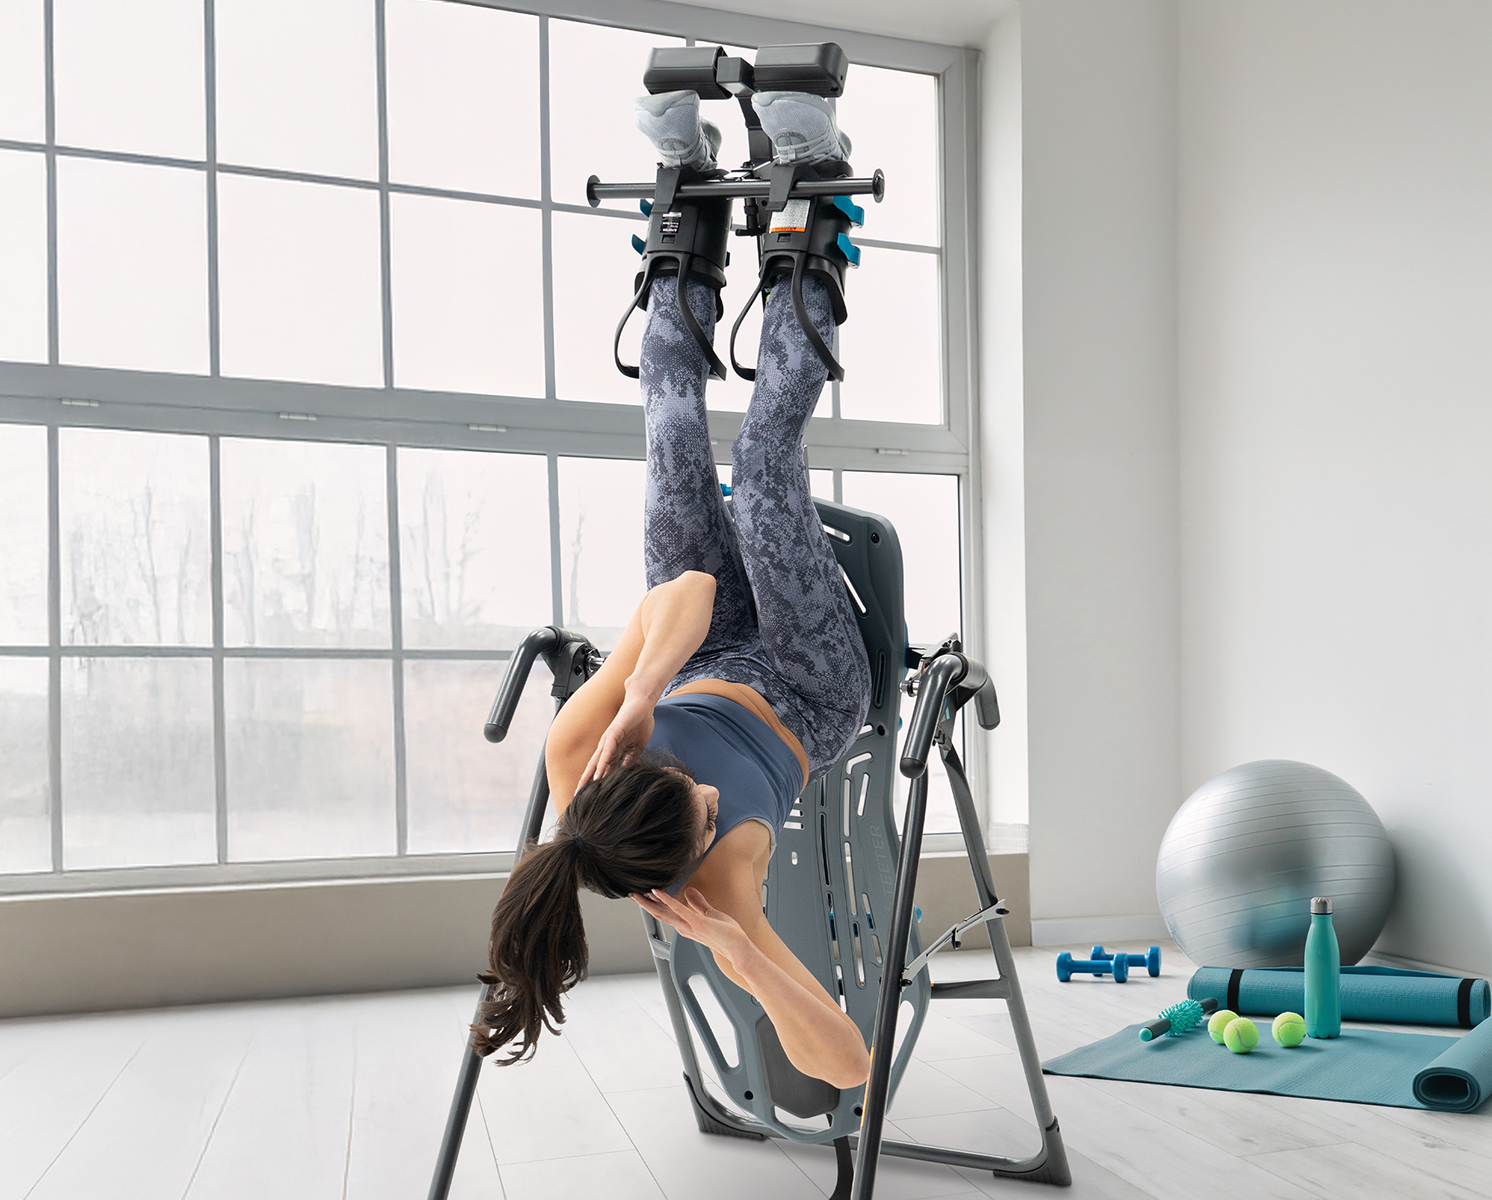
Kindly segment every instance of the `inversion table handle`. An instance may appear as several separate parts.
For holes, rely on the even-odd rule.
[[[964,679],[973,665],[982,677],[983,668],[956,651],[938,655],[918,683],[916,704],[900,763],[901,774],[910,779],[917,779],[924,773],[938,727],[943,719],[943,709],[949,692]]]
[[[539,656],[552,653],[560,646],[561,632],[550,625],[530,632],[514,652],[496,698],[484,726],[484,736],[490,743],[503,742],[516,711],[533,664]]]

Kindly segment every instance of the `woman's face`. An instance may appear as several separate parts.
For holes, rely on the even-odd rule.
[[[719,790],[710,785],[695,783],[692,790],[691,799],[699,816],[699,832],[696,839],[695,858],[703,857],[713,841],[718,814],[719,798]]]

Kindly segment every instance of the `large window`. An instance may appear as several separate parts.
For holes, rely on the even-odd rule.
[[[585,178],[647,179],[654,156],[629,116],[650,47],[708,39],[749,54],[754,43],[794,40],[792,27],[698,10],[685,28],[639,31],[588,22],[616,17],[602,6],[537,13],[437,0],[15,0],[0,15],[0,622],[0,875],[148,868],[231,876],[237,864],[334,860],[350,871],[511,850],[550,708],[537,680],[504,747],[486,745],[479,728],[513,646],[531,627],[560,620],[609,648],[641,595],[642,428],[636,386],[611,365],[611,332],[631,293],[637,208],[585,204]],[[887,201],[869,209],[839,345],[848,379],[828,388],[808,436],[815,493],[888,515],[904,533],[912,640],[935,640],[962,623],[961,514],[969,504],[963,191],[949,184],[945,148],[963,120],[965,68],[958,52],[844,36],[855,65],[838,111],[859,168],[886,171]],[[723,472],[750,388],[735,379],[707,392]],[[730,317],[750,293],[755,257],[743,240],[731,266]],[[744,156],[738,113],[723,103],[708,114],[728,130],[723,162]],[[944,796],[928,829],[953,828]]]

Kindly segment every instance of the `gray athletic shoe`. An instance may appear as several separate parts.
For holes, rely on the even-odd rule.
[[[851,151],[850,139],[838,130],[833,110],[824,97],[802,92],[757,92],[752,98],[752,105],[773,144],[777,161],[783,163],[809,163],[828,160],[848,159]]]
[[[688,89],[636,98],[634,105],[634,118],[637,126],[651,141],[665,166],[684,166],[699,169],[712,169],[723,137],[714,123],[700,119],[698,94]]]

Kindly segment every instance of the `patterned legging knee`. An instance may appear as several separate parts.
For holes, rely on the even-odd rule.
[[[765,308],[754,394],[732,452],[732,496],[729,514],[722,499],[706,420],[705,387],[707,364],[679,313],[673,279],[652,288],[640,361],[648,445],[644,535],[645,569],[649,588],[689,570],[706,571],[718,581],[712,621],[705,641],[676,677],[674,687],[706,677],[744,683],[758,691],[805,747],[813,779],[824,774],[856,736],[868,709],[872,681],[863,642],[837,562],[811,498],[802,438],[828,375],[793,314],[787,287],[774,289]],[[816,279],[804,280],[803,295],[810,317],[827,344],[833,329],[828,295]],[[691,310],[708,337],[714,332],[715,292],[692,281],[686,289]]]

